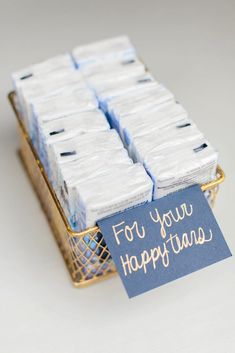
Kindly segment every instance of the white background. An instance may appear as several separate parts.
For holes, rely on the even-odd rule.
[[[17,156],[16,121],[5,96],[11,88],[10,72],[81,44],[107,37],[122,34],[128,34],[138,49],[141,56],[159,81],[163,82],[186,108],[199,127],[220,152],[220,162],[227,175],[226,181],[222,186],[218,197],[215,213],[231,249],[235,251],[234,223],[235,219],[234,166],[235,100],[234,94],[235,70],[234,66],[235,0],[211,1],[200,0],[106,1],[52,1],[0,0],[0,89],[1,93],[0,146],[0,218],[0,353],[39,353],[107,352],[226,353],[235,352],[235,259],[231,258],[131,300],[128,299],[118,276],[84,289],[74,289],[61,256],[40,206]]]

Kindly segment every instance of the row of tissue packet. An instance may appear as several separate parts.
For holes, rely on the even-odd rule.
[[[123,36],[77,47],[69,54],[64,54],[34,65],[13,74],[13,80],[23,120],[34,146],[37,151],[72,228],[79,231],[95,225],[97,220],[112,214],[166,195],[172,192],[193,184],[209,182],[215,177],[217,162],[217,153],[189,117],[186,111],[175,99],[172,93],[154,79],[139,59],[136,50],[127,37]]]

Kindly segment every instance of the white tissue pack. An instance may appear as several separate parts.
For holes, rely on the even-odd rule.
[[[78,67],[82,68],[88,66],[98,66],[111,63],[119,62],[123,62],[130,61],[136,58],[136,51],[134,47],[127,36],[121,36],[115,38],[104,40],[89,44],[80,46],[73,50],[72,54],[76,63]]]
[[[14,73],[13,80],[23,121],[58,199],[72,228],[78,232],[94,226],[99,219],[164,196],[170,193],[194,184],[202,184],[215,179],[218,154],[200,131],[187,112],[176,100],[172,92],[154,78],[139,58],[135,48],[126,35],[76,47],[70,52],[44,61]]]

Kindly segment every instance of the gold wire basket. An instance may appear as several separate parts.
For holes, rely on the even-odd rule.
[[[73,282],[75,286],[82,286],[88,284],[102,278],[106,278],[116,273],[116,269],[104,239],[98,227],[89,228],[81,232],[76,232],[72,230],[70,226],[53,189],[49,181],[37,154],[31,142],[23,123],[17,108],[15,92],[10,92],[8,96],[11,105],[15,113],[18,122],[19,129],[20,145],[19,154],[44,211],[65,261]],[[217,170],[217,178],[209,183],[205,184],[201,186],[202,191],[206,193],[211,206],[214,204],[219,185],[224,180],[225,176],[223,171],[218,165]]]

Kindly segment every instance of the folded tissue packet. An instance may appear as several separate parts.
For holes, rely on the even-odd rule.
[[[204,138],[203,134],[199,131],[195,124],[187,119],[183,119],[178,123],[170,125],[164,128],[158,129],[154,129],[150,130],[144,134],[139,135],[134,132],[132,136],[130,135],[128,136],[129,140],[128,150],[130,155],[136,163],[137,162],[144,163],[145,157],[154,150],[155,155],[160,151],[166,148],[170,147],[174,147],[177,149],[181,147],[181,145],[185,145],[194,141],[199,141]]]
[[[113,61],[119,62],[122,61],[130,61],[136,58],[136,51],[132,44],[127,36],[121,36],[110,39],[102,40],[97,42],[77,47],[73,50],[72,54],[77,65],[81,70],[87,66],[100,65]]]
[[[96,132],[80,135],[65,141],[61,141],[50,145],[48,151],[49,160],[51,171],[51,178],[55,183],[58,177],[58,172],[62,164],[78,160],[82,157],[89,159],[90,156],[99,153],[108,151],[112,151],[114,157],[118,150],[125,151],[123,145],[119,136],[115,130],[111,128],[111,130]]]
[[[122,167],[121,169],[120,166],[114,167],[101,174],[93,178],[85,179],[77,184],[73,189],[75,203],[74,208],[76,212],[74,216],[72,225],[77,231],[94,226],[98,220],[131,207],[151,201],[153,185],[151,180],[142,165],[136,164]]]
[[[66,53],[51,58],[35,64],[23,69],[17,71],[12,74],[13,83],[17,84],[18,81],[21,81],[30,79],[33,77],[42,75],[58,70],[63,70],[69,68],[74,68],[74,63],[73,59],[71,55],[67,53]]]
[[[35,146],[38,147],[39,133],[39,127],[42,122],[46,122],[57,119],[66,115],[96,109],[98,108],[98,102],[93,92],[89,88],[83,89],[79,88],[71,90],[70,89],[64,90],[61,94],[57,96],[51,97],[35,100],[32,106],[32,127],[30,135]]]
[[[20,110],[22,118],[26,126],[28,122],[27,119],[26,112],[23,108],[24,106],[24,102],[21,96],[21,87],[35,78],[41,78],[45,77],[50,74],[55,73],[55,74],[64,71],[75,71],[75,65],[73,59],[71,55],[66,53],[51,58],[17,71],[12,74],[13,85],[17,95],[19,105],[18,109]]]
[[[108,82],[103,81],[101,85],[96,85],[96,94],[100,104],[100,106],[106,113],[108,109],[108,102],[109,102],[118,97],[126,95],[130,93],[137,94],[139,89],[139,91],[148,89],[156,87],[158,85],[154,79],[151,74],[145,72],[140,75],[138,75],[131,77],[125,77],[124,79],[116,81]]]
[[[148,88],[148,85],[155,84],[156,82],[153,76],[148,72],[143,71],[143,73],[132,76],[127,75],[122,77],[116,82],[107,80],[108,81],[104,81],[97,83],[96,89],[96,93],[98,97],[105,101],[105,100],[109,100],[120,95],[123,95],[128,92],[138,88],[143,88],[143,86]]]
[[[58,170],[58,176],[56,182],[55,189],[59,191],[66,189],[67,194],[69,189],[79,182],[78,180],[91,178],[100,173],[116,166],[124,167],[126,165],[132,165],[133,161],[129,157],[127,151],[124,149],[119,149],[115,150],[99,150],[92,152],[88,155],[82,155],[75,160],[67,163],[61,164]]]
[[[63,164],[61,164],[58,172],[58,176],[57,185],[54,187],[56,191],[58,198],[63,206],[66,214],[71,221],[71,223],[74,227],[75,223],[75,214],[77,215],[78,212],[75,207],[74,200],[74,195],[73,191],[75,186],[80,184],[84,180],[93,179],[93,180],[99,176],[109,172],[113,172],[114,168],[118,168],[120,171],[133,164],[132,160],[129,157],[126,150],[122,149],[123,150],[118,150],[113,153],[113,151],[97,151],[88,156],[82,156],[74,161]]]
[[[46,169],[49,173],[48,149],[51,144],[61,141],[68,140],[77,136],[83,134],[90,132],[110,130],[110,127],[105,116],[102,111],[98,109],[97,109],[71,114],[55,119],[46,122],[41,120],[38,123],[38,133],[39,141],[38,143],[40,156],[43,164]]]
[[[138,112],[146,112],[150,109],[155,106],[159,106],[162,104],[167,104],[170,102],[174,102],[174,98],[173,94],[162,85],[156,83],[154,86],[146,89],[139,90],[136,92],[131,92],[123,96],[119,96],[111,100],[108,104],[108,111],[110,119],[111,125],[115,128],[120,132],[121,128],[119,122],[120,117],[124,115],[137,113]]]
[[[118,123],[119,131],[124,143],[127,149],[133,138],[138,136],[144,135],[155,130],[161,131],[161,130],[174,125],[179,128],[185,126],[185,124],[192,124],[189,120],[186,122],[188,115],[184,108],[179,104],[172,101],[167,104],[156,105],[149,108],[147,112],[145,111],[140,111],[135,113],[129,114],[124,114],[119,116]]]
[[[31,115],[32,115],[31,107],[35,99],[55,96],[60,94],[65,90],[72,90],[75,88],[86,89],[87,85],[85,80],[81,73],[73,68],[74,69],[61,70],[53,71],[46,75],[42,75],[38,77],[34,77],[30,80],[20,81],[17,88],[17,95],[19,100],[20,108],[23,114],[27,121],[27,126],[28,124],[30,128],[30,123],[32,119]]]
[[[124,63],[122,62],[110,62],[103,65],[95,66],[90,66],[85,70],[80,70],[87,81],[92,87],[95,83],[99,84],[101,82],[111,82],[111,78],[115,78],[119,80],[130,77],[133,77],[137,75],[144,74],[146,71],[144,64],[137,58],[130,61]]]
[[[188,144],[180,144],[177,146],[172,146],[156,151],[154,149],[149,152],[144,159],[144,166],[154,182],[154,190],[153,199],[157,199],[175,191],[185,188],[194,184],[203,184],[209,182],[215,178],[218,159],[218,154],[210,144],[204,139],[189,142]]]

